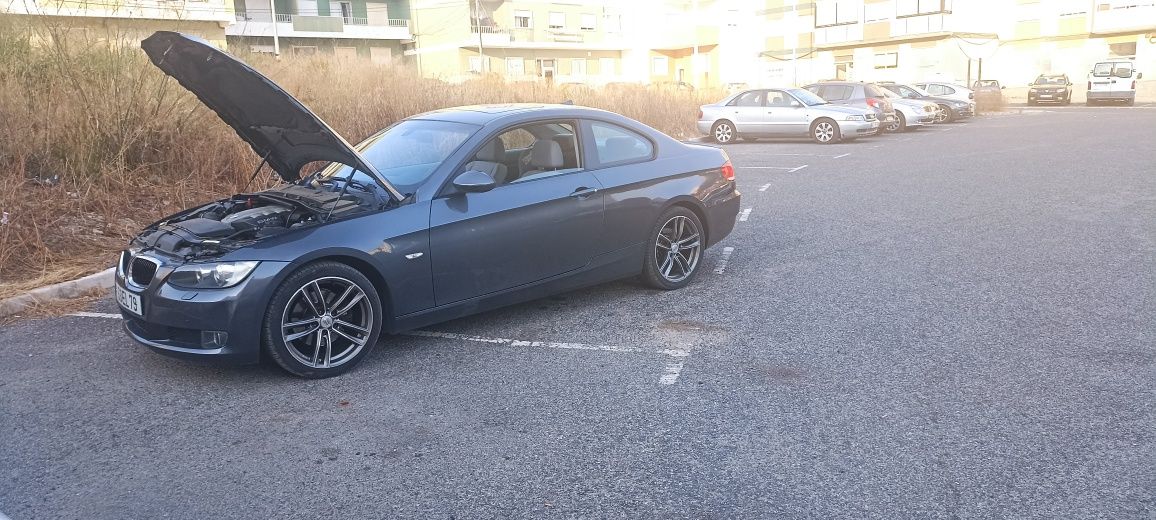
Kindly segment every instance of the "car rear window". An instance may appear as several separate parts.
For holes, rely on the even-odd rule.
[[[820,97],[829,101],[838,101],[850,99],[853,91],[853,87],[845,85],[821,85],[819,93]]]
[[[1094,66],[1093,73],[1093,77],[1108,77],[1112,74],[1113,64],[1111,63],[1098,63]]]
[[[878,86],[874,85],[864,85],[864,89],[866,97],[886,97],[886,95]]]

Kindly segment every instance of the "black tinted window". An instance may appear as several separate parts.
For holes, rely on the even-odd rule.
[[[824,85],[820,87],[819,96],[829,101],[838,101],[847,100],[851,98],[854,89],[852,86],[844,85]]]
[[[886,96],[878,86],[872,85],[864,85],[864,92],[866,97],[877,97],[881,98]]]

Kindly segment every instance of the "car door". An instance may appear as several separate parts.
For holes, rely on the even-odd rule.
[[[807,135],[809,128],[805,106],[788,93],[781,90],[768,90],[765,97],[766,103],[766,116],[768,120],[767,129],[768,134],[783,136],[800,135]]]
[[[563,152],[570,167],[525,175],[483,193],[462,193],[451,187],[431,203],[430,248],[435,300],[439,306],[513,288],[563,274],[584,267],[592,257],[603,230],[604,204],[600,184],[593,174],[584,168],[585,159],[577,143],[578,135],[576,122],[564,123],[574,147]]]
[[[739,133],[755,135],[762,134],[766,131],[766,121],[764,115],[764,103],[765,91],[759,90],[751,90],[737,96],[728,104],[726,112]]]
[[[1115,64],[1112,70],[1112,80],[1111,87],[1113,94],[1121,98],[1126,98],[1131,93],[1133,82],[1132,77],[1134,73],[1133,64],[1128,62],[1121,62]]]

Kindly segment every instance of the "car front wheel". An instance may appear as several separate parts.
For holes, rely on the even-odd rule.
[[[714,124],[711,130],[711,134],[714,140],[718,143],[723,144],[732,142],[737,137],[737,133],[732,122],[725,120],[721,120]]]
[[[813,140],[821,144],[828,144],[836,142],[840,139],[840,132],[837,123],[829,119],[820,119],[813,124],[811,128],[811,135]]]
[[[647,257],[644,264],[643,279],[648,285],[657,289],[670,290],[679,289],[688,285],[697,273],[704,248],[705,240],[702,223],[694,212],[684,207],[674,207],[664,212],[652,230],[647,248]]]
[[[290,275],[274,293],[264,318],[262,335],[265,352],[284,370],[303,378],[324,378],[339,375],[353,368],[372,350],[382,330],[383,318],[382,306],[376,289],[362,273],[350,266],[338,262],[324,261],[307,265]]]

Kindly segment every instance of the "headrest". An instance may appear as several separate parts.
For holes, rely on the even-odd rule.
[[[634,150],[636,143],[636,139],[629,137],[619,136],[607,138],[605,142],[605,148],[607,157],[606,162],[612,162],[628,158]]]
[[[532,167],[541,169],[560,168],[564,165],[564,161],[561,146],[555,141],[538,140],[533,143],[530,162]]]
[[[506,159],[505,154],[506,150],[502,141],[500,138],[494,138],[483,146],[476,154],[475,159],[479,161],[494,162],[504,162]]]

